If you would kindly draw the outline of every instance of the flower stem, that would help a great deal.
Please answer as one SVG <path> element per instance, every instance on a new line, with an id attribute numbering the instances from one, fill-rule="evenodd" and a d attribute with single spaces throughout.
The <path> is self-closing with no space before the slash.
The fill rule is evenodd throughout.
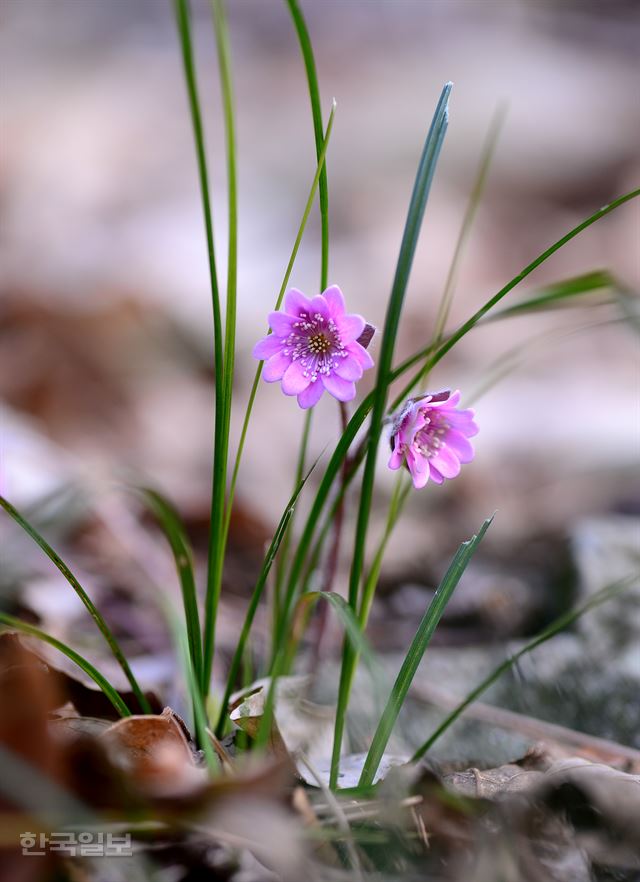
<path id="1" fill-rule="evenodd" d="M 228 194 L 228 257 L 225 326 L 225 336 L 223 354 L 222 384 L 216 383 L 216 427 L 214 451 L 211 514 L 203 644 L 203 695 L 208 694 L 215 648 L 215 636 L 217 613 L 221 591 L 225 544 L 225 506 L 230 422 L 235 352 L 237 281 L 237 201 L 235 125 L 228 31 L 223 0 L 212 0 L 212 5 L 221 87 L 225 130 Z"/>
<path id="2" fill-rule="evenodd" d="M 332 592 L 337 572 L 344 524 L 346 490 L 350 465 L 348 455 L 343 462 L 340 478 L 340 485 L 338 489 L 338 503 L 333 520 L 333 536 L 325 564 L 322 585 L 322 592 Z M 315 631 L 311 650 L 310 663 L 310 671 L 316 670 L 320 661 L 322 641 L 325 633 L 328 614 L 328 604 L 321 604 L 316 618 Z M 341 434 L 345 432 L 349 419 L 348 406 L 343 402 L 339 402 L 339 406 L 341 425 Z"/>

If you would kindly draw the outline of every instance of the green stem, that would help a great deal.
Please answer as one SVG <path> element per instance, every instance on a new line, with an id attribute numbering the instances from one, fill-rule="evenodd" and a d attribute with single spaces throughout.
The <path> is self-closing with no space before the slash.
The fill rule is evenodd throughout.
<path id="1" fill-rule="evenodd" d="M 282 588 L 286 573 L 286 567 L 289 557 L 289 552 L 293 529 L 294 514 L 290 521 L 279 552 L 276 564 L 276 576 L 274 584 L 273 613 L 274 633 L 276 632 L 280 617 L 280 612 Z M 304 474 L 313 413 L 313 408 L 309 408 L 305 413 L 302 436 L 299 449 L 294 484 L 294 488 L 298 485 Z"/>
<path id="2" fill-rule="evenodd" d="M 335 110 L 335 103 L 329 117 L 325 138 L 312 185 L 308 197 L 295 241 L 275 305 L 275 310 L 278 310 L 282 302 L 298 252 L 310 213 L 325 159 L 333 125 Z M 223 546 L 227 539 L 240 464 L 246 440 L 250 420 L 261 375 L 264 362 L 261 361 L 256 370 L 243 422 L 230 484 L 225 515 Z"/>
<path id="3" fill-rule="evenodd" d="M 215 254 L 212 213 L 209 192 L 209 183 L 203 127 L 196 75 L 188 0 L 174 0 L 176 16 L 181 45 L 184 70 L 193 130 L 206 237 L 213 315 L 214 337 L 215 409 L 214 438 L 214 453 L 212 483 L 212 522 L 209 534 L 209 550 L 207 580 L 207 596 L 206 600 L 202 689 L 204 694 L 208 692 L 213 649 L 210 624 L 215 612 L 212 608 L 215 601 L 214 587 L 218 534 L 215 518 L 222 518 L 223 511 L 217 506 L 220 495 L 224 500 L 225 478 L 218 465 L 223 462 L 225 444 L 224 433 L 225 410 L 224 405 L 223 333 L 219 290 Z"/>
<path id="4" fill-rule="evenodd" d="M 296 0 L 286 0 L 292 17 L 299 41 L 307 77 L 313 121 L 317 160 L 319 164 L 323 145 L 323 125 L 318 80 L 314 56 L 310 38 L 304 17 Z M 328 275 L 329 239 L 328 212 L 328 189 L 326 164 L 322 168 L 319 184 L 319 197 L 321 221 L 321 259 L 320 288 L 321 292 L 326 290 Z"/>
<path id="5" fill-rule="evenodd" d="M 381 347 L 368 436 L 367 452 L 362 480 L 348 595 L 349 603 L 353 610 L 357 610 L 358 596 L 364 563 L 368 527 L 372 503 L 378 445 L 384 419 L 393 355 L 402 309 L 421 225 L 431 184 L 448 124 L 448 102 L 452 84 L 448 83 L 444 88 L 434 114 L 418 168 L 386 315 Z M 345 641 L 338 699 L 330 780 L 330 786 L 335 789 L 338 779 L 340 753 L 349 696 L 348 684 L 351 680 L 350 668 L 356 657 L 349 643 Z"/>
<path id="6" fill-rule="evenodd" d="M 215 638 L 217 614 L 222 585 L 222 579 L 227 533 L 225 527 L 225 508 L 229 439 L 235 356 L 237 283 L 237 199 L 235 121 L 228 31 L 223 0 L 212 0 L 212 5 L 221 87 L 225 133 L 228 189 L 228 255 L 223 376 L 220 404 L 221 417 L 219 429 L 218 445 L 214 452 L 210 539 L 205 606 L 203 665 L 203 694 L 208 693 L 215 650 Z"/>

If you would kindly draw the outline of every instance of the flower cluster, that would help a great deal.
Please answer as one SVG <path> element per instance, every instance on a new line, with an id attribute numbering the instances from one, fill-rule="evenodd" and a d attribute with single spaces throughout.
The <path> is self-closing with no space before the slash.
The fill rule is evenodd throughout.
<path id="1" fill-rule="evenodd" d="M 460 392 L 443 391 L 409 399 L 401 411 L 393 419 L 391 438 L 392 453 L 388 464 L 390 469 L 399 469 L 403 464 L 409 469 L 415 489 L 423 488 L 430 479 L 440 485 L 444 480 L 456 477 L 460 473 L 461 464 L 470 462 L 474 456 L 474 450 L 469 438 L 477 434 L 478 428 L 474 420 L 474 411 L 470 409 L 461 410 L 457 407 L 460 400 Z"/>
<path id="2" fill-rule="evenodd" d="M 337 286 L 331 286 L 321 294 L 309 299 L 297 289 L 291 289 L 285 297 L 285 310 L 269 313 L 268 320 L 272 332 L 256 344 L 252 355 L 257 359 L 266 361 L 262 377 L 268 382 L 281 382 L 285 395 L 296 396 L 299 406 L 304 409 L 314 406 L 325 391 L 343 403 L 355 398 L 355 383 L 373 363 L 370 355 L 358 340 L 365 332 L 366 322 L 362 316 L 347 313 L 342 293 Z"/>
<path id="3" fill-rule="evenodd" d="M 310 299 L 296 289 L 288 290 L 283 310 L 270 313 L 268 319 L 271 332 L 254 346 L 253 357 L 265 362 L 263 376 L 266 382 L 281 382 L 283 392 L 289 396 L 297 396 L 298 405 L 304 409 L 312 407 L 319 401 L 325 390 L 339 401 L 346 402 L 355 398 L 355 383 L 374 363 L 366 349 L 375 331 L 361 315 L 347 313 L 342 292 L 334 285 Z M 469 438 L 478 433 L 473 410 L 459 410 L 460 392 L 447 390 L 411 398 L 392 419 L 390 469 L 397 469 L 404 465 L 410 473 L 416 490 L 424 487 L 429 480 L 439 484 L 458 475 L 462 464 L 470 462 L 475 454 Z"/>

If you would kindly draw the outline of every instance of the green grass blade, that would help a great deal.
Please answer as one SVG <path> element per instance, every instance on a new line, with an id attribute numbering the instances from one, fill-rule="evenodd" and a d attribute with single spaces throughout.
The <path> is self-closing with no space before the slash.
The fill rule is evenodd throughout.
<path id="1" fill-rule="evenodd" d="M 385 414 L 392 361 L 402 308 L 428 196 L 448 124 L 448 102 L 452 84 L 448 83 L 444 87 L 436 109 L 419 164 L 404 231 L 383 330 L 368 438 L 368 444 L 362 481 L 349 583 L 349 602 L 353 610 L 357 610 L 358 596 L 364 563 L 368 527 L 372 502 L 378 447 Z M 349 644 L 345 643 L 339 691 L 330 786 L 336 787 L 340 752 L 352 677 L 351 669 L 355 664 L 356 658 Z"/>
<path id="2" fill-rule="evenodd" d="M 214 588 L 219 536 L 218 522 L 224 518 L 224 504 L 219 506 L 220 497 L 224 501 L 226 478 L 219 465 L 223 463 L 225 447 L 224 367 L 223 332 L 220 299 L 215 254 L 212 213 L 209 192 L 209 180 L 201 108 L 198 89 L 188 0 L 174 0 L 174 4 L 179 35 L 193 130 L 205 228 L 212 299 L 214 334 L 215 411 L 212 493 L 212 523 L 210 534 L 205 625 L 205 654 L 203 664 L 204 684 L 208 688 L 212 662 L 213 640 L 211 621 L 215 615 L 215 597 Z"/>
<path id="3" fill-rule="evenodd" d="M 431 370 L 457 342 L 474 328 L 490 311 L 498 303 L 530 274 L 580 233 L 618 208 L 630 201 L 640 196 L 640 189 L 635 189 L 614 200 L 594 213 L 555 242 L 514 277 L 465 322 L 443 341 L 442 345 L 433 354 L 433 343 L 405 359 L 392 373 L 392 381 L 397 379 L 424 359 L 428 359 L 428 369 Z M 409 383 L 395 399 L 393 407 L 399 406 L 414 387 L 415 380 Z"/>
<path id="4" fill-rule="evenodd" d="M 447 276 L 442 297 L 436 318 L 433 339 L 435 343 L 439 342 L 442 338 L 449 314 L 457 280 L 459 267 L 470 237 L 471 232 L 484 190 L 506 113 L 504 108 L 499 108 L 490 124 L 481 153 L 478 168 L 460 230 Z"/>
<path id="5" fill-rule="evenodd" d="M 202 688 L 204 687 L 202 676 L 202 649 L 199 612 L 194 573 L 193 551 L 181 518 L 170 502 L 155 490 L 143 487 L 140 492 L 144 500 L 156 518 L 171 548 L 181 588 L 184 613 L 188 637 L 189 650 L 195 671 Z"/>
<path id="6" fill-rule="evenodd" d="M 405 502 L 412 489 L 412 482 L 405 479 L 405 475 L 399 474 L 390 503 L 385 528 L 374 557 L 364 585 L 359 613 L 360 626 L 364 630 L 367 624 L 369 615 L 379 578 L 383 560 L 390 537 L 402 511 Z"/>
<path id="7" fill-rule="evenodd" d="M 276 311 L 280 308 L 299 249 L 317 190 L 331 135 L 335 113 L 335 103 L 328 120 L 324 142 L 316 170 L 289 260 L 276 301 L 274 309 Z M 232 507 L 242 455 L 244 450 L 249 424 L 264 362 L 260 362 L 256 370 L 243 422 L 235 461 L 231 479 L 225 516 L 225 543 L 230 523 Z"/>
<path id="8" fill-rule="evenodd" d="M 321 168 L 319 184 L 319 200 L 321 220 L 321 259 L 320 292 L 327 288 L 328 270 L 329 240 L 328 209 L 328 190 L 326 164 L 321 164 L 320 159 L 324 142 L 322 114 L 318 81 L 314 56 L 310 38 L 304 17 L 296 0 L 286 0 L 297 34 L 304 63 L 308 83 L 318 164 Z"/>
<path id="9" fill-rule="evenodd" d="M 180 618 L 167 598 L 158 594 L 158 604 L 169 626 L 191 699 L 194 718 L 194 727 L 198 744 L 203 751 L 210 774 L 215 775 L 220 769 L 219 764 L 208 733 L 208 720 L 200 682 L 191 657 L 188 634 Z"/>
<path id="10" fill-rule="evenodd" d="M 365 787 L 372 784 L 397 719 L 425 651 L 445 609 L 462 575 L 493 519 L 486 520 L 477 534 L 460 546 L 438 588 L 435 595 L 422 620 L 401 667 L 384 710 L 373 737 L 362 771 L 358 786 Z"/>
<path id="11" fill-rule="evenodd" d="M 600 209 L 555 242 L 525 268 L 493 296 L 449 337 L 429 360 L 429 369 L 435 366 L 446 354 L 454 346 L 499 302 L 525 278 L 574 238 L 597 221 L 601 219 L 619 207 L 640 195 L 640 189 L 636 189 L 618 198 Z"/>
<path id="12" fill-rule="evenodd" d="M 40 547 L 72 587 L 93 619 L 123 671 L 141 707 L 146 714 L 151 714 L 152 710 L 147 699 L 134 676 L 126 659 L 115 637 L 89 596 L 66 564 L 61 558 L 40 534 L 4 497 L 0 496 L 0 505 L 12 518 Z"/>
<path id="13" fill-rule="evenodd" d="M 363 656 L 364 661 L 374 676 L 378 676 L 378 670 L 372 650 L 365 636 L 357 617 L 348 603 L 342 596 L 334 592 L 324 591 L 314 591 L 306 593 L 300 597 L 296 605 L 293 618 L 294 624 L 290 631 L 286 653 L 287 661 L 284 666 L 285 671 L 295 655 L 299 641 L 306 626 L 312 608 L 316 606 L 319 601 L 326 601 L 333 609 L 339 622 L 342 626 L 347 639 L 356 651 Z"/>
<path id="14" fill-rule="evenodd" d="M 335 612 L 338 620 L 345 632 L 345 638 L 364 659 L 374 679 L 380 680 L 378 668 L 373 653 L 353 611 L 344 598 L 333 592 L 318 591 L 308 593 L 299 598 L 293 614 L 293 623 L 285 639 L 279 647 L 273 664 L 270 683 L 265 703 L 263 715 L 256 740 L 257 750 L 264 748 L 268 740 L 274 711 L 277 681 L 286 669 L 289 661 L 295 656 L 297 646 L 306 626 L 312 608 L 321 600 L 329 603 Z"/>
<path id="15" fill-rule="evenodd" d="M 422 758 L 448 728 L 457 720 L 467 707 L 477 699 L 506 672 L 512 668 L 522 657 L 570 626 L 579 618 L 587 612 L 621 593 L 639 578 L 637 573 L 606 586 L 581 605 L 561 615 L 531 640 L 499 665 L 474 689 L 466 697 L 445 719 L 414 754 L 411 761 L 415 762 Z"/>
<path id="16" fill-rule="evenodd" d="M 283 586 L 286 575 L 285 569 L 290 557 L 289 552 L 293 530 L 295 511 L 290 520 L 282 542 L 276 563 L 276 573 L 274 583 L 273 612 L 273 634 L 276 633 L 281 613 L 281 602 Z M 294 488 L 298 485 L 304 475 L 313 413 L 313 407 L 305 412 L 302 436 L 299 447 L 294 484 Z"/>
<path id="17" fill-rule="evenodd" d="M 608 290 L 616 290 L 618 286 L 613 276 L 606 270 L 596 270 L 546 286 L 529 299 L 498 311 L 487 316 L 486 322 L 569 305 L 574 305 L 575 298 L 597 291 Z"/>
<path id="18" fill-rule="evenodd" d="M 540 350 L 558 345 L 566 344 L 567 339 L 575 335 L 625 323 L 624 318 L 618 317 L 600 321 L 596 321 L 568 328 L 560 328 L 538 334 L 522 341 L 518 345 L 503 353 L 482 372 L 482 380 L 465 396 L 464 407 L 471 406 L 504 379 L 523 367 L 532 356 L 540 356 Z"/>
<path id="19" fill-rule="evenodd" d="M 229 700 L 234 688 L 255 615 L 270 573 L 272 565 L 285 535 L 300 494 L 316 464 L 315 462 L 305 475 L 301 478 L 287 504 L 265 556 L 248 608 L 230 667 L 225 691 L 221 706 L 220 714 L 216 727 L 216 736 L 222 737 Z"/>
<path id="20" fill-rule="evenodd" d="M 401 362 L 391 373 L 391 380 L 396 381 L 409 371 L 427 360 L 429 370 L 464 336 L 501 300 L 526 277 L 581 232 L 619 207 L 640 195 L 640 189 L 627 193 L 597 211 L 543 252 L 487 302 L 468 320 L 436 347 L 431 343 Z M 373 391 L 362 402 L 353 415 L 345 431 L 342 435 L 328 463 L 303 529 L 290 570 L 285 595 L 285 612 L 290 610 L 316 528 L 322 518 L 322 512 L 333 487 L 343 461 L 372 408 Z M 412 391 L 423 373 L 422 369 L 404 387 L 394 400 L 390 410 L 397 408 Z"/>
<path id="21" fill-rule="evenodd" d="M 406 222 L 383 330 L 375 389 L 373 393 L 371 422 L 368 435 L 368 447 L 360 498 L 352 565 L 349 586 L 349 603 L 355 611 L 364 558 L 366 535 L 372 499 L 378 444 L 384 419 L 391 368 L 402 308 L 428 196 L 448 123 L 448 99 L 453 85 L 449 83 L 444 87 L 427 137 L 417 173 Z"/>
<path id="22" fill-rule="evenodd" d="M 310 99 L 317 160 L 319 165 L 323 149 L 324 141 L 322 112 L 317 74 L 312 45 L 304 17 L 296 0 L 286 0 L 292 18 L 299 42 L 306 73 Z M 327 288 L 328 280 L 329 240 L 328 189 L 326 161 L 321 166 L 318 188 L 321 225 L 321 252 L 320 293 Z M 275 622 L 278 623 L 280 612 L 280 600 L 285 574 L 285 564 L 288 560 L 288 552 L 295 517 L 294 513 L 284 540 L 277 568 L 274 598 L 274 606 Z M 297 472 L 294 484 L 294 488 L 304 473 L 313 414 L 313 409 L 309 409 L 305 415 L 304 426 L 299 448 Z"/>
<path id="23" fill-rule="evenodd" d="M 10 615 L 0 612 L 0 623 L 5 625 L 29 636 L 34 637 L 52 646 L 70 659 L 96 683 L 122 717 L 130 716 L 131 712 L 117 691 L 101 673 L 86 659 L 66 644 L 34 626 Z"/>
<path id="24" fill-rule="evenodd" d="M 222 416 L 220 430 L 220 442 L 215 454 L 213 465 L 214 475 L 212 493 L 210 551 L 208 564 L 206 593 L 203 662 L 203 671 L 205 694 L 208 690 L 214 656 L 217 613 L 222 584 L 222 577 L 227 535 L 225 528 L 225 506 L 227 495 L 227 474 L 235 357 L 237 282 L 237 244 L 238 230 L 235 120 L 228 31 L 223 0 L 212 0 L 212 7 L 221 85 L 226 147 L 228 199 L 228 256 L 222 394 L 221 405 Z"/>

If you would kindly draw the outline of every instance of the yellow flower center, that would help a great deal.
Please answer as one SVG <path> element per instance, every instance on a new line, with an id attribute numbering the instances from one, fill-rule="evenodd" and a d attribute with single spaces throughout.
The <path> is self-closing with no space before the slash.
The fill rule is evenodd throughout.
<path id="1" fill-rule="evenodd" d="M 308 350 L 315 355 L 320 355 L 329 351 L 331 347 L 331 341 L 322 333 L 318 333 L 308 337 Z"/>

